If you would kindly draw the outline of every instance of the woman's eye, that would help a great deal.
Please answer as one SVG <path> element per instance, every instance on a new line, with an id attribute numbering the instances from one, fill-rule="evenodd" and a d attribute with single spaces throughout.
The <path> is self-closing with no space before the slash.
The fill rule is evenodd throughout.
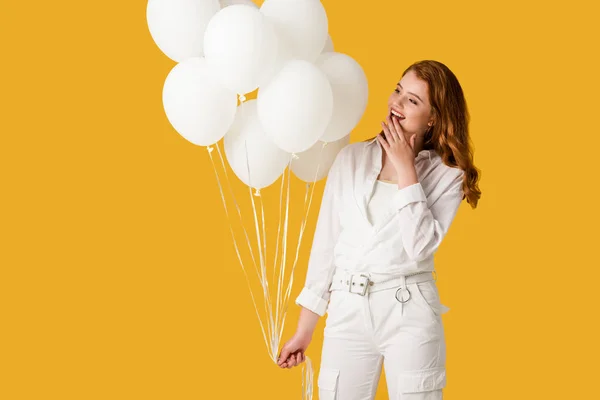
<path id="1" fill-rule="evenodd" d="M 417 105 L 417 102 L 412 99 L 410 99 L 410 102 L 416 105 Z M 395 90 L 396 93 L 399 93 L 400 91 L 397 87 Z"/>

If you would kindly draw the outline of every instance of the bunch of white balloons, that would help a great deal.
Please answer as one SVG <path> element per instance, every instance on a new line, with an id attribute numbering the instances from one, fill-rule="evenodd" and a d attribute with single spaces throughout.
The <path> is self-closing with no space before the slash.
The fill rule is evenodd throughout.
<path id="1" fill-rule="evenodd" d="M 147 21 L 151 35 L 157 45 L 166 55 L 177 63 L 167 76 L 163 89 L 163 103 L 167 118 L 178 133 L 191 143 L 201 146 L 211 146 L 223 138 L 226 157 L 235 174 L 248 186 L 259 190 L 274 183 L 292 160 L 291 168 L 295 175 L 308 183 L 324 178 L 340 149 L 349 143 L 349 134 L 362 117 L 367 105 L 368 91 L 367 79 L 360 65 L 348 55 L 335 52 L 328 31 L 328 18 L 320 0 L 266 0 L 260 8 L 248 0 L 149 0 L 147 7 Z M 244 95 L 258 89 L 257 99 L 246 101 Z"/>

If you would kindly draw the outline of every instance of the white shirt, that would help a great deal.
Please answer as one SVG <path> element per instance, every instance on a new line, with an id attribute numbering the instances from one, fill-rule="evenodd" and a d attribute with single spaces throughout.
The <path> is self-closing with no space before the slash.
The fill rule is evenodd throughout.
<path id="1" fill-rule="evenodd" d="M 368 272 L 388 274 L 405 274 L 424 271 L 434 271 L 433 256 L 447 232 L 463 198 L 462 186 L 464 171 L 445 165 L 439 155 L 433 150 L 421 150 L 414 161 L 419 183 L 396 190 L 389 202 L 386 211 L 372 224 L 368 218 L 368 203 L 372 196 L 382 165 L 383 149 L 377 139 L 366 142 L 352 143 L 344 147 L 338 154 L 329 172 L 324 191 L 309 259 L 305 285 L 295 302 L 321 316 L 325 314 L 330 296 L 329 288 L 336 267 L 355 272 Z"/>
<path id="2" fill-rule="evenodd" d="M 385 218 L 390 207 L 392 206 L 391 201 L 398 189 L 397 184 L 390 182 L 380 180 L 376 180 L 374 190 L 371 198 L 368 203 L 367 216 L 372 225 L 375 225 Z"/>

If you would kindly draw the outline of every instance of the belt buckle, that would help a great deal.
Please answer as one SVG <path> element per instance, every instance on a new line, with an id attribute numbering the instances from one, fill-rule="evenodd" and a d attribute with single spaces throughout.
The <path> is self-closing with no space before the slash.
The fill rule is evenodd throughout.
<path id="1" fill-rule="evenodd" d="M 354 282 L 354 277 L 357 275 L 351 275 L 349 283 L 349 290 L 350 292 L 358 294 L 362 296 L 366 296 L 365 295 L 370 283 L 370 279 L 368 275 L 362 274 L 358 275 L 359 278 L 365 278 L 358 281 L 358 285 L 362 288 L 360 292 L 353 292 L 352 289 L 355 285 L 356 287 L 357 282 Z"/>

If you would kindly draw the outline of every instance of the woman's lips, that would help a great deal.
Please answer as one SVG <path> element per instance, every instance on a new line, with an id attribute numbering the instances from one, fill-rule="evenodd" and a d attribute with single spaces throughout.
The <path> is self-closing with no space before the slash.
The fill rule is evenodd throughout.
<path id="1" fill-rule="evenodd" d="M 401 114 L 398 112 L 394 110 L 391 110 L 390 112 L 391 116 L 395 116 L 400 120 L 402 120 L 406 118 Z"/>

